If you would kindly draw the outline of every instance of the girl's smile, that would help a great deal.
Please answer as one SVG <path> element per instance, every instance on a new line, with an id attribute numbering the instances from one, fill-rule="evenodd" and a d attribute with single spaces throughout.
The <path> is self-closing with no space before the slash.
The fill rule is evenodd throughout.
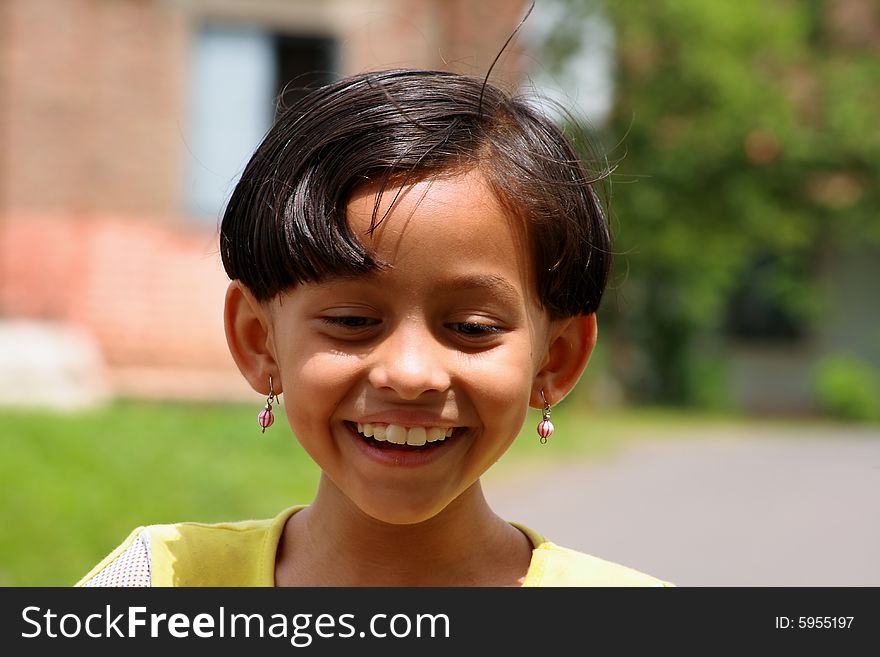
<path id="1" fill-rule="evenodd" d="M 415 427 L 407 428 L 401 425 L 368 425 L 364 431 L 364 425 L 354 431 L 353 437 L 367 457 L 381 463 L 402 467 L 424 466 L 434 459 L 441 458 L 454 442 L 453 429 Z M 433 440 L 429 442 L 426 435 L 431 431 Z"/>
<path id="2" fill-rule="evenodd" d="M 550 321 L 538 303 L 523 228 L 499 203 L 477 170 L 387 190 L 380 199 L 378 228 L 369 231 L 377 192 L 368 188 L 355 193 L 347 208 L 351 229 L 382 265 L 376 273 L 300 285 L 271 302 L 269 341 L 284 388 L 288 418 L 300 442 L 333 483 L 368 516 L 394 524 L 407 524 L 430 519 L 470 487 L 506 451 L 521 427 L 527 407 L 536 394 L 536 378 L 548 356 Z"/>

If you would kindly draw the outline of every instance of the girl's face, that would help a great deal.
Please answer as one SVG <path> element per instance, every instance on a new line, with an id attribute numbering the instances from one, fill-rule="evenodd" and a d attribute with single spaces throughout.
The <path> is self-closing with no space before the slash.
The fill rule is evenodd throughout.
<path id="1" fill-rule="evenodd" d="M 378 217 L 383 215 L 399 191 L 394 208 L 371 236 L 368 231 L 376 198 L 374 189 L 355 194 L 348 207 L 349 222 L 356 235 L 385 267 L 369 275 L 300 285 L 271 302 L 269 339 L 284 390 L 284 407 L 299 442 L 336 486 L 368 516 L 393 524 L 416 523 L 435 516 L 466 490 L 507 450 L 522 426 L 539 370 L 548 356 L 550 322 L 535 296 L 529 253 L 519 221 L 505 212 L 477 170 L 461 175 L 424 181 L 404 188 L 385 190 Z"/>

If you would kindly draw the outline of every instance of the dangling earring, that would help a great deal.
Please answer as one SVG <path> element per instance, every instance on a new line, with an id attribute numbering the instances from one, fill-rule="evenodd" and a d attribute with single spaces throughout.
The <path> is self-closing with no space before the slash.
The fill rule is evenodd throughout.
<path id="1" fill-rule="evenodd" d="M 547 440 L 554 432 L 554 424 L 550 421 L 551 409 L 550 404 L 546 401 L 543 390 L 541 389 L 540 393 L 544 406 L 542 412 L 543 420 L 537 425 L 537 432 L 540 438 L 540 444 L 546 444 Z"/>
<path id="2" fill-rule="evenodd" d="M 270 427 L 274 422 L 274 415 L 272 411 L 272 404 L 278 401 L 278 399 L 273 390 L 272 378 L 270 374 L 269 379 L 269 392 L 264 409 L 258 414 L 258 422 L 262 429 L 261 433 L 265 433 L 266 428 Z"/>

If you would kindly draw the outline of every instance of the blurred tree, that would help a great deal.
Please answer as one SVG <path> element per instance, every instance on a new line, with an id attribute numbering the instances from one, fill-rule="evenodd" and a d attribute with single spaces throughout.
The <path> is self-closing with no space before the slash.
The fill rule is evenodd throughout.
<path id="1" fill-rule="evenodd" d="M 821 252 L 830 241 L 880 242 L 878 174 L 880 170 L 880 9 L 874 0 L 723 0 L 561 0 L 567 9 L 546 45 L 547 66 L 563 62 L 582 32 L 582 25 L 598 16 L 614 29 L 616 54 L 614 111 L 601 130 L 614 165 L 612 216 L 618 254 L 612 292 L 603 312 L 603 321 L 619 337 L 637 345 L 645 360 L 633 373 L 630 389 L 643 399 L 690 404 L 700 399 L 700 344 L 729 325 L 730 299 L 759 293 L 789 316 L 805 322 L 818 309 L 813 281 Z M 742 287 L 759 272 L 758 286 Z"/>

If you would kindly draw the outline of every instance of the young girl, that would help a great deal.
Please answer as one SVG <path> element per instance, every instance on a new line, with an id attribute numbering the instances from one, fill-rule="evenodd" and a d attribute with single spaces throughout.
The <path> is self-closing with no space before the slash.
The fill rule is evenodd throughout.
<path id="1" fill-rule="evenodd" d="M 535 439 L 545 441 L 553 431 L 549 412 L 578 382 L 596 340 L 596 313 L 611 263 L 607 221 L 589 177 L 564 134 L 534 108 L 481 80 L 445 72 L 404 70 L 364 73 L 316 90 L 281 116 L 244 170 L 221 224 L 221 253 L 230 283 L 225 303 L 225 327 L 231 355 L 254 390 L 268 399 L 254 430 L 271 430 L 278 396 L 294 433 L 323 473 L 312 504 L 285 510 L 272 520 L 213 524 L 186 523 L 140 528 L 78 583 L 83 586 L 454 586 L 663 585 L 662 580 L 552 544 L 535 531 L 495 516 L 484 496 L 479 479 L 505 452 L 519 433 L 529 406 L 544 410 Z"/>

